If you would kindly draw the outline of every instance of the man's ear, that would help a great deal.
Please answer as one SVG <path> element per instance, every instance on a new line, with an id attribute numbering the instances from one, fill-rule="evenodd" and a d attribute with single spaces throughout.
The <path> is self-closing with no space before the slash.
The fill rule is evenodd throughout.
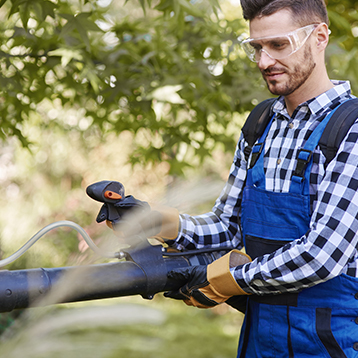
<path id="1" fill-rule="evenodd" d="M 324 51 L 326 48 L 328 44 L 329 38 L 329 34 L 330 32 L 328 28 L 327 24 L 323 23 L 317 27 L 315 31 L 316 37 L 316 42 L 317 50 L 320 51 Z"/>

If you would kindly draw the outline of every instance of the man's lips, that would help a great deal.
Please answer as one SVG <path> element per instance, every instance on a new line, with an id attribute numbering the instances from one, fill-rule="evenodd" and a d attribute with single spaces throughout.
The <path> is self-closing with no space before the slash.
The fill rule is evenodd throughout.
<path id="1" fill-rule="evenodd" d="M 271 70 L 269 71 L 265 70 L 267 71 L 262 71 L 263 76 L 267 79 L 270 80 L 276 80 L 284 74 L 285 74 L 285 71 L 281 70 Z"/>
<path id="2" fill-rule="evenodd" d="M 278 73 L 274 73 L 264 74 L 264 77 L 270 80 L 276 80 L 284 74 L 284 72 L 276 72 Z"/>

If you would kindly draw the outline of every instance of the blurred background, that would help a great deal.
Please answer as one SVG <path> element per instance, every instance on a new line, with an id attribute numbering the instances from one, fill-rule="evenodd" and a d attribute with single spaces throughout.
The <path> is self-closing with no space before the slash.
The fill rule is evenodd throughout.
<path id="1" fill-rule="evenodd" d="M 127 193 L 139 199 L 174 206 L 184 213 L 197 214 L 209 211 L 225 183 L 241 128 L 248 113 L 256 104 L 270 96 L 255 64 L 250 62 L 240 48 L 238 39 L 248 36 L 247 23 L 243 20 L 239 0 L 0 0 L 0 188 L 0 257 L 8 257 L 44 226 L 59 220 L 71 220 L 82 226 L 97 244 L 114 235 L 105 225 L 94 222 L 101 205 L 86 196 L 85 189 L 89 184 L 102 180 L 116 180 L 123 183 Z M 184 357 L 234 357 L 243 315 L 226 307 L 203 311 L 157 296 L 152 302 L 136 297 L 64 305 L 0 315 L 2 356 L 45 357 Z M 358 93 L 358 4 L 354 1 L 329 1 L 328 6 L 332 34 L 327 52 L 327 66 L 332 79 L 350 80 L 354 94 Z M 48 234 L 24 255 L 5 269 L 17 269 L 81 265 L 94 261 L 93 254 L 74 230 L 58 229 Z"/>

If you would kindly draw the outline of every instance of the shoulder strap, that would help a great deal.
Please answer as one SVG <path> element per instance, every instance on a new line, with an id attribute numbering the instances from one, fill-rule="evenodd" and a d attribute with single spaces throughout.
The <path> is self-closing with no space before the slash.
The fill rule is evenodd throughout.
<path id="1" fill-rule="evenodd" d="M 270 120 L 270 113 L 272 105 L 276 100 L 278 98 L 271 98 L 259 103 L 251 112 L 242 128 L 242 132 L 244 135 L 245 139 L 248 144 L 245 148 L 244 153 L 247 161 L 253 146 L 256 141 L 263 133 Z"/>
<path id="2" fill-rule="evenodd" d="M 335 156 L 341 143 L 347 134 L 349 130 L 353 124 L 358 118 L 358 98 L 348 100 L 342 104 L 337 109 L 328 123 L 320 139 L 319 144 L 323 152 L 326 157 L 326 162 L 325 166 L 329 165 L 328 164 Z"/>
<path id="3" fill-rule="evenodd" d="M 358 118 L 358 98 L 345 101 L 336 111 L 328 123 L 320 139 L 319 144 L 326 158 L 326 166 L 335 156 L 341 143 L 347 134 L 352 125 Z M 246 160 L 247 160 L 257 139 L 261 136 L 269 122 L 272 104 L 276 101 L 276 98 L 270 98 L 258 104 L 252 111 L 248 117 L 242 129 L 245 139 L 248 144 L 245 148 L 244 152 Z"/>

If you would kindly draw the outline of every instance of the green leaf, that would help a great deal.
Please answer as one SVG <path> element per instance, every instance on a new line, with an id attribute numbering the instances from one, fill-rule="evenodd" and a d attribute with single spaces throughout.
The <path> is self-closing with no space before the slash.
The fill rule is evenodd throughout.
<path id="1" fill-rule="evenodd" d="M 38 2 L 33 2 L 32 7 L 33 10 L 37 19 L 38 19 L 40 23 L 44 21 L 45 19 L 43 11 L 43 9 L 42 5 Z"/>
<path id="2" fill-rule="evenodd" d="M 174 5 L 173 4 L 173 0 L 160 0 L 159 4 L 154 8 L 159 11 L 162 11 L 167 12 L 165 11 L 172 9 Z"/>
<path id="3" fill-rule="evenodd" d="M 332 23 L 341 28 L 345 30 L 350 32 L 351 30 L 351 25 L 349 21 L 344 17 L 333 11 L 329 11 L 329 16 Z"/>
<path id="4" fill-rule="evenodd" d="M 88 35 L 86 29 L 81 26 L 77 26 L 77 22 L 76 24 L 76 28 L 78 32 L 86 47 L 87 51 L 90 51 L 90 43 Z"/>
<path id="5" fill-rule="evenodd" d="M 91 13 L 82 13 L 78 15 L 75 18 L 78 22 L 76 26 L 78 27 L 82 27 L 87 31 L 103 32 L 98 26 L 96 23 L 89 19 L 89 17 L 93 14 Z"/>
<path id="6" fill-rule="evenodd" d="M 24 28 L 27 29 L 27 24 L 30 17 L 30 8 L 32 4 L 31 1 L 23 3 L 19 7 L 19 12 L 22 23 Z"/>
<path id="7" fill-rule="evenodd" d="M 16 0 L 12 2 L 12 6 L 9 13 L 8 18 L 9 18 L 14 14 L 19 12 L 19 6 L 22 4 L 27 2 L 27 0 Z"/>
<path id="8" fill-rule="evenodd" d="M 55 19 L 55 15 L 54 10 L 57 6 L 57 5 L 47 0 L 42 0 L 38 1 L 33 1 L 32 4 L 32 8 L 36 16 L 37 20 L 41 23 L 45 21 L 48 15 L 49 16 Z"/>
<path id="9" fill-rule="evenodd" d="M 219 13 L 219 11 L 221 8 L 219 3 L 218 0 L 209 0 L 209 1 L 216 16 L 218 19 Z"/>
<path id="10" fill-rule="evenodd" d="M 57 5 L 50 1 L 42 1 L 41 3 L 44 19 L 45 20 L 47 16 L 49 16 L 53 18 L 55 18 L 55 14 L 54 11 L 57 7 Z"/>
<path id="11" fill-rule="evenodd" d="M 64 68 L 65 67 L 74 59 L 78 61 L 83 61 L 83 57 L 81 52 L 79 50 L 67 48 L 60 48 L 55 50 L 48 52 L 48 56 L 57 56 L 61 57 L 61 64 Z"/>
<path id="12" fill-rule="evenodd" d="M 139 0 L 140 3 L 143 11 L 144 13 L 145 15 L 146 13 L 146 7 L 145 0 Z"/>
<path id="13" fill-rule="evenodd" d="M 198 7 L 193 4 L 192 4 L 186 0 L 176 0 L 180 5 L 188 14 L 198 17 L 203 17 L 204 15 L 203 11 L 201 11 Z"/>
<path id="14" fill-rule="evenodd" d="M 68 21 L 64 26 L 61 31 L 60 36 L 63 37 L 67 35 L 73 31 L 75 28 L 76 30 L 76 24 L 74 19 L 73 17 L 68 20 Z"/>
<path id="15" fill-rule="evenodd" d="M 90 49 L 90 43 L 88 33 L 88 31 L 103 32 L 94 22 L 89 19 L 89 16 L 91 16 L 91 13 L 81 13 L 77 15 L 61 14 L 60 16 L 66 19 L 68 21 L 62 29 L 60 36 L 64 37 L 71 34 L 76 29 L 81 39 L 85 45 L 88 52 Z"/>

